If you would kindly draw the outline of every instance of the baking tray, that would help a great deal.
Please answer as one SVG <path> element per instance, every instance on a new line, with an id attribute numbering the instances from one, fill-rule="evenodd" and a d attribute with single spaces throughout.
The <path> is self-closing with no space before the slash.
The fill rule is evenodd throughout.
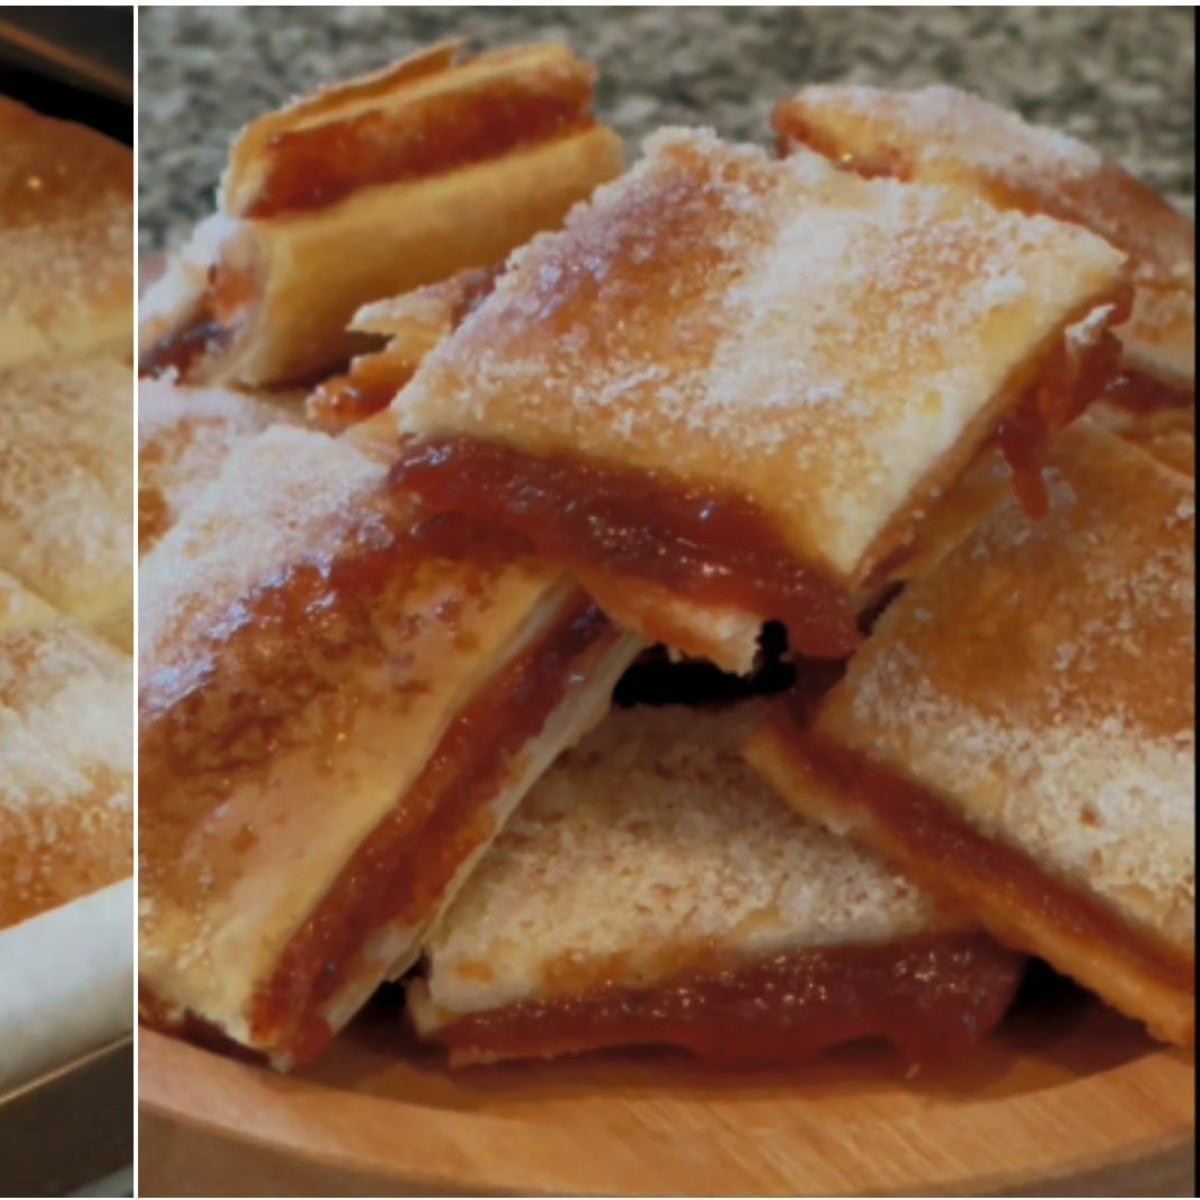
<path id="1" fill-rule="evenodd" d="M 133 1156 L 133 1037 L 129 1034 L 43 1075 L 0 1097 L 0 1196 L 61 1196 L 114 1172 L 130 1163 Z"/>

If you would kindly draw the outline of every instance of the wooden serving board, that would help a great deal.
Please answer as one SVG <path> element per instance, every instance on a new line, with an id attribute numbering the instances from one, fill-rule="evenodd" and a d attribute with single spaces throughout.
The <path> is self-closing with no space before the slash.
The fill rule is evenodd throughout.
<path id="1" fill-rule="evenodd" d="M 663 1195 L 987 1193 L 1194 1195 L 1194 1062 L 1191 1054 L 1156 1047 L 1138 1028 L 1075 991 L 1056 986 L 1053 998 L 1020 1005 L 999 1032 L 963 1061 L 911 1072 L 880 1047 L 851 1047 L 789 1072 L 717 1071 L 668 1052 L 611 1054 L 566 1061 L 448 1071 L 437 1055 L 410 1044 L 396 996 L 381 996 L 316 1064 L 288 1078 L 144 1030 L 140 1045 L 140 1186 L 142 1195 L 658 1194 Z"/>

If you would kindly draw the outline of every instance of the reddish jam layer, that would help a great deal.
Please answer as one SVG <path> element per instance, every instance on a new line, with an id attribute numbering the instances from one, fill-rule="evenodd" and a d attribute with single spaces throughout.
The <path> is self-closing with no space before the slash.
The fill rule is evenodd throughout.
<path id="1" fill-rule="evenodd" d="M 225 348 L 232 340 L 238 324 L 256 298 L 256 286 L 251 273 L 220 266 L 209 267 L 207 287 L 196 310 L 184 326 L 161 337 L 139 361 L 138 369 L 141 376 L 157 376 L 172 368 L 182 378 L 197 359 Z"/>
<path id="2" fill-rule="evenodd" d="M 1107 330 L 1098 344 L 1080 358 L 1070 355 L 1064 342 L 1041 369 L 1037 381 L 999 424 L 993 438 L 1012 471 L 1014 490 L 1026 513 L 1033 519 L 1042 519 L 1049 510 L 1049 498 L 1042 472 L 1050 438 L 1084 412 L 1089 404 L 1103 394 L 1110 385 L 1117 368 L 1121 352 L 1120 342 Z M 1125 290 L 1112 301 L 1118 306 L 1117 320 L 1125 319 L 1131 295 Z"/>
<path id="3" fill-rule="evenodd" d="M 778 744 L 793 749 L 798 772 L 817 771 L 833 784 L 843 804 L 867 812 L 880 837 L 879 846 L 903 864 L 914 879 L 931 892 L 959 905 L 972 896 L 1002 897 L 1005 905 L 1032 915 L 1074 938 L 1094 944 L 1107 958 L 1119 954 L 1126 969 L 1189 993 L 1194 988 L 1194 962 L 1144 931 L 1136 929 L 1068 883 L 1043 871 L 1024 852 L 981 834 L 929 791 L 880 767 L 859 754 L 833 743 L 814 730 L 801 730 L 782 710 L 771 718 Z"/>
<path id="4" fill-rule="evenodd" d="M 315 1055 L 333 1036 L 319 1012 L 356 970 L 364 941 L 387 924 L 415 925 L 429 914 L 468 855 L 493 835 L 493 819 L 487 809 L 522 748 L 540 730 L 571 687 L 581 684 L 579 659 L 613 642 L 617 632 L 595 607 L 581 597 L 536 644 L 511 662 L 456 718 L 415 783 L 345 865 L 333 887 L 286 948 L 273 975 L 251 1002 L 250 1024 L 256 1038 L 301 1062 Z"/>
<path id="5" fill-rule="evenodd" d="M 563 456 L 541 458 L 469 438 L 428 439 L 406 447 L 392 472 L 393 485 L 419 494 L 432 508 L 461 512 L 484 524 L 507 526 L 529 540 L 546 558 L 585 575 L 598 570 L 609 578 L 639 580 L 667 588 L 700 603 L 736 607 L 786 624 L 792 649 L 814 657 L 838 658 L 850 654 L 859 641 L 849 595 L 814 568 L 797 561 L 761 511 L 749 503 L 708 490 L 678 488 L 649 475 Z"/>
<path id="6" fill-rule="evenodd" d="M 328 206 L 366 186 L 415 180 L 433 176 L 501 156 L 517 148 L 590 127 L 593 122 L 583 113 L 591 99 L 591 84 L 583 75 L 572 76 L 557 80 L 557 91 L 547 92 L 543 84 L 531 86 L 509 78 L 475 86 L 464 94 L 443 94 L 415 100 L 393 114 L 378 109 L 332 123 L 279 133 L 269 141 L 266 153 L 270 167 L 247 217 L 264 218 Z"/>
<path id="7" fill-rule="evenodd" d="M 527 1003 L 455 1020 L 435 1035 L 460 1062 L 569 1054 L 622 1045 L 672 1045 L 709 1060 L 731 1064 L 794 1063 L 836 1045 L 867 1038 L 886 1038 L 914 1061 L 961 1049 L 991 1030 L 1003 1016 L 1020 981 L 1025 960 L 978 933 L 930 934 L 881 945 L 839 946 L 794 952 L 712 974 L 686 976 L 651 991 L 609 986 L 576 998 Z"/>
<path id="8" fill-rule="evenodd" d="M 1040 521 L 1049 511 L 1049 498 L 1043 472 L 1051 432 L 1038 413 L 1027 407 L 1013 412 L 997 428 L 994 439 L 1012 474 L 1012 487 L 1026 515 Z"/>
<path id="9" fill-rule="evenodd" d="M 383 352 L 354 359 L 348 372 L 323 382 L 308 398 L 307 409 L 310 418 L 329 431 L 340 430 L 360 422 L 387 408 L 397 393 L 412 377 L 416 366 L 404 358 Z"/>

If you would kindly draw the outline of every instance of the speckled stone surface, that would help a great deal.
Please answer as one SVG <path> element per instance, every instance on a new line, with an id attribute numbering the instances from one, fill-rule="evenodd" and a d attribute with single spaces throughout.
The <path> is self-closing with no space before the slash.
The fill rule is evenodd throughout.
<path id="1" fill-rule="evenodd" d="M 1055 125 L 1092 142 L 1190 210 L 1194 163 L 1193 10 L 1185 8 L 496 8 L 211 8 L 141 9 L 139 34 L 141 247 L 147 251 L 175 245 L 196 219 L 211 209 L 213 191 L 232 134 L 253 115 L 314 85 L 375 67 L 438 38 L 459 33 L 475 48 L 536 39 L 563 39 L 599 66 L 598 111 L 632 142 L 665 123 L 710 124 L 727 136 L 766 142 L 766 118 L 774 99 L 806 82 L 840 80 L 906 87 L 937 81 L 968 87 L 1037 121 Z"/>

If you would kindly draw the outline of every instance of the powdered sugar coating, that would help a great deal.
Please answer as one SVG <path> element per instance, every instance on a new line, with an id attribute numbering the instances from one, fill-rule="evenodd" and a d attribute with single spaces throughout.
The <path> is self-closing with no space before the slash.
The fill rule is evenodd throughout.
<path id="1" fill-rule="evenodd" d="M 132 671 L 128 659 L 60 621 L 35 627 L 0 629 L 0 866 L 0 928 L 129 876 L 132 866 L 132 792 L 133 746 L 131 709 Z"/>
<path id="2" fill-rule="evenodd" d="M 32 355 L 86 350 L 102 343 L 124 343 L 133 326 L 132 258 L 133 232 L 131 209 L 125 205 L 104 204 L 78 220 L 5 230 L 0 226 L 0 363 L 14 363 Z"/>
<path id="3" fill-rule="evenodd" d="M 428 811 L 406 807 L 411 788 L 450 724 L 508 658 L 519 653 L 574 595 L 550 570 L 496 556 L 488 564 L 442 559 L 412 536 L 416 506 L 387 486 L 387 467 L 362 455 L 349 441 L 278 424 L 237 444 L 210 485 L 142 561 L 140 574 L 139 771 L 141 970 L 145 984 L 163 1004 L 189 1010 L 248 1041 L 248 1005 L 279 964 L 280 955 L 373 829 L 395 814 L 419 828 Z M 402 954 L 413 934 L 407 920 L 381 921 Z M 380 979 L 391 959 L 371 962 Z"/>
<path id="4" fill-rule="evenodd" d="M 1129 255 L 1133 279 L 1138 286 L 1134 315 L 1122 333 L 1135 363 L 1173 378 L 1194 377 L 1195 240 L 1193 222 L 1144 185 L 1084 144 L 1055 130 L 1036 126 L 973 95 L 940 84 L 905 93 L 862 86 L 824 85 L 808 87 L 778 106 L 773 119 L 777 131 L 849 165 L 873 173 L 890 173 L 919 182 L 965 186 L 1003 207 L 1039 212 L 1086 226 Z"/>
<path id="5" fill-rule="evenodd" d="M 213 672 L 212 652 L 248 618 L 240 602 L 279 581 L 301 564 L 323 572 L 358 524 L 368 542 L 372 525 L 385 537 L 388 506 L 381 490 L 384 471 L 345 443 L 320 435 L 282 427 L 264 432 L 238 446 L 189 510 L 189 521 L 175 526 L 145 561 L 139 574 L 139 651 L 150 673 L 143 677 L 143 696 L 156 704 L 168 705 Z"/>
<path id="6" fill-rule="evenodd" d="M 296 424 L 301 419 L 296 411 L 239 392 L 178 386 L 168 379 L 149 379 L 138 382 L 139 502 L 139 554 L 144 554 L 218 473 L 221 463 L 238 442 L 274 424 Z"/>
<path id="7" fill-rule="evenodd" d="M 1135 926 L 1146 927 L 1189 954 L 1194 932 L 1194 483 L 1090 422 L 1080 422 L 1058 438 L 1052 453 L 1052 512 L 1042 523 L 1030 523 L 1010 498 L 932 572 L 912 585 L 886 613 L 821 714 L 819 729 L 930 788 L 981 830 L 1026 852 L 1039 867 L 1085 890 Z"/>
<path id="8" fill-rule="evenodd" d="M 127 615 L 132 592 L 132 375 L 130 369 L 109 351 L 79 357 L 34 360 L 0 373 L 0 496 L 0 565 L 64 612 L 87 622 L 105 622 L 116 609 Z"/>
<path id="9" fill-rule="evenodd" d="M 607 980 L 630 985 L 653 985 L 700 961 L 750 959 L 796 948 L 885 941 L 915 933 L 936 923 L 931 905 L 912 885 L 870 853 L 803 820 L 751 770 L 738 753 L 738 740 L 756 709 L 713 713 L 692 709 L 616 709 L 588 738 L 564 754 L 529 794 L 437 930 L 428 949 L 430 995 L 435 1007 L 461 1013 L 528 999 L 578 992 Z"/>
<path id="10" fill-rule="evenodd" d="M 845 120 L 868 117 L 893 119 L 911 139 L 911 156 L 923 166 L 939 162 L 951 155 L 978 171 L 1015 180 L 1039 176 L 1048 181 L 1081 180 L 1098 171 L 1104 160 L 1087 144 L 1052 128 L 1030 125 L 1015 113 L 998 108 L 980 98 L 950 86 L 937 84 L 905 93 L 860 85 L 809 85 L 795 98 L 802 115 L 837 113 Z"/>
<path id="11" fill-rule="evenodd" d="M 807 153 L 777 164 L 755 148 L 725 145 L 710 132 L 675 130 L 649 138 L 640 164 L 573 212 L 563 233 L 541 236 L 514 254 L 492 297 L 432 353 L 393 407 L 401 428 L 416 433 L 465 434 L 513 444 L 529 452 L 589 456 L 691 485 L 709 486 L 760 505 L 799 557 L 853 580 L 890 548 L 884 539 L 935 478 L 960 471 L 1011 397 L 1003 395 L 1011 372 L 1053 343 L 1061 327 L 1113 287 L 1121 256 L 1082 229 L 992 209 L 960 194 L 886 181 L 862 181 Z"/>

